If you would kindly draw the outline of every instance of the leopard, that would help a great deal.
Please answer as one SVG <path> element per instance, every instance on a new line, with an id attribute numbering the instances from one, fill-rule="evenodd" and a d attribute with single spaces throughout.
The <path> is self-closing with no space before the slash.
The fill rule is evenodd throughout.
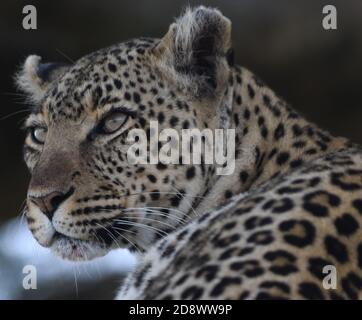
<path id="1" fill-rule="evenodd" d="M 143 37 L 129 40 L 91 53 L 72 63 L 42 62 L 42 57 L 35 55 L 28 56 L 15 75 L 17 87 L 26 94 L 31 110 L 25 124 L 24 158 L 31 175 L 27 194 L 25 214 L 28 226 L 37 242 L 61 258 L 73 261 L 92 260 L 120 247 L 128 249 L 138 256 L 138 264 L 122 284 L 115 299 L 362 299 L 362 147 L 346 138 L 332 135 L 301 115 L 247 68 L 235 64 L 231 38 L 231 21 L 215 8 L 199 6 L 186 8 L 161 39 Z M 150 121 L 157 121 L 160 130 L 170 128 L 180 132 L 187 129 L 233 130 L 235 134 L 235 166 L 231 174 L 217 174 L 217 163 L 131 163 L 127 155 L 136 142 L 127 135 L 133 130 L 142 130 L 148 141 L 158 133 L 150 127 Z M 163 146 L 159 143 L 155 149 L 147 148 L 148 153 L 157 153 Z"/>

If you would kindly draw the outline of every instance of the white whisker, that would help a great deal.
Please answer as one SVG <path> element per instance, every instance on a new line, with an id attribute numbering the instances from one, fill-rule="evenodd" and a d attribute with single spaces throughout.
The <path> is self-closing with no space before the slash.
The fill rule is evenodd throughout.
<path id="1" fill-rule="evenodd" d="M 168 234 L 164 231 L 155 227 L 140 223 L 130 221 L 119 219 L 114 219 L 115 222 L 118 222 L 125 225 L 129 225 L 137 227 L 137 226 L 143 228 L 147 229 L 147 228 L 154 231 L 162 237 L 167 235 Z"/>
<path id="2" fill-rule="evenodd" d="M 141 217 L 142 220 L 147 220 L 147 221 L 159 223 L 164 225 L 170 228 L 175 229 L 175 226 L 173 226 L 167 223 L 160 220 L 153 219 L 151 218 Z M 140 217 L 130 216 L 123 216 L 123 218 L 130 219 L 135 219 Z"/>
<path id="3" fill-rule="evenodd" d="M 188 203 L 191 209 L 194 213 L 197 218 L 199 215 L 195 210 L 193 207 L 191 202 L 186 198 L 187 194 L 182 194 L 176 187 L 170 186 L 173 188 L 177 191 L 179 195 L 179 199 L 185 199 Z M 205 197 L 200 197 L 203 198 Z M 193 197 L 192 195 L 191 197 Z"/>

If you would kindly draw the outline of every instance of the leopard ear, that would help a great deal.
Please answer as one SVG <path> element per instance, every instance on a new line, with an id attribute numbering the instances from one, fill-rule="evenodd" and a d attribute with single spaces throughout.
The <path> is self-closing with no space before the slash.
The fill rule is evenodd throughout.
<path id="1" fill-rule="evenodd" d="M 28 94 L 31 102 L 36 103 L 40 101 L 44 95 L 50 84 L 64 74 L 69 67 L 67 64 L 61 63 L 41 63 L 41 57 L 35 55 L 31 55 L 26 58 L 25 62 L 18 73 L 15 76 L 15 81 L 18 88 L 22 91 Z"/>
<path id="2" fill-rule="evenodd" d="M 170 27 L 168 32 L 161 40 L 154 50 L 155 55 L 162 68 L 167 71 L 171 79 L 176 79 L 180 85 L 194 92 L 197 96 L 214 94 L 216 89 L 220 88 L 227 79 L 227 72 L 229 68 L 229 61 L 227 58 L 231 50 L 231 22 L 216 9 L 200 6 L 193 9 L 187 8 L 183 14 Z"/>

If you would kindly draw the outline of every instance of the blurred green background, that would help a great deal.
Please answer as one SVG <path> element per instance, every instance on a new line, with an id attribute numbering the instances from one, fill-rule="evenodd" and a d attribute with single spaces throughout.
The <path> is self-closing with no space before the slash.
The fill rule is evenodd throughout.
<path id="1" fill-rule="evenodd" d="M 161 37 L 167 30 L 174 17 L 188 4 L 203 4 L 217 7 L 233 21 L 233 39 L 237 63 L 247 67 L 256 73 L 298 110 L 306 116 L 334 133 L 346 136 L 357 142 L 362 142 L 361 118 L 362 114 L 361 92 L 362 82 L 362 0 L 331 1 L 309 0 L 228 0 L 216 1 L 146 0 L 98 1 L 94 0 L 60 1 L 23 1 L 1 0 L 0 5 L 0 30 L 1 48 L 0 97 L 1 101 L 0 116 L 0 222 L 17 215 L 25 195 L 29 177 L 22 159 L 22 143 L 25 135 L 19 128 L 26 115 L 22 110 L 26 108 L 13 85 L 12 76 L 17 67 L 28 54 L 37 54 L 49 61 L 66 61 L 65 55 L 74 60 L 94 50 L 134 37 L 142 36 Z M 338 11 L 338 30 L 328 32 L 322 28 L 322 7 L 327 4 L 334 4 Z M 38 29 L 27 31 L 22 28 L 22 7 L 27 4 L 34 4 L 38 10 Z"/>

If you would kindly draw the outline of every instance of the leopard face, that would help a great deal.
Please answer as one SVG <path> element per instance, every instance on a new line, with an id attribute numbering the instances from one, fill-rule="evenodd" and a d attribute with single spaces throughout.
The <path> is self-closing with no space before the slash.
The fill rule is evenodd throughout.
<path id="1" fill-rule="evenodd" d="M 151 120 L 158 121 L 159 129 L 172 128 L 179 131 L 188 128 L 218 128 L 222 111 L 220 107 L 227 92 L 230 69 L 226 54 L 229 48 L 230 22 L 215 10 L 211 9 L 213 14 L 205 14 L 204 9 L 192 14 L 200 21 L 206 20 L 197 30 L 186 16 L 176 21 L 162 39 L 136 39 L 98 51 L 82 58 L 72 65 L 41 63 L 41 58 L 33 55 L 28 57 L 17 76 L 17 85 L 26 92 L 33 107 L 25 125 L 27 132 L 24 149 L 24 157 L 31 174 L 27 197 L 27 220 L 31 231 L 38 242 L 63 258 L 73 260 L 89 259 L 106 254 L 112 248 L 125 247 L 142 252 L 158 238 L 172 231 L 193 215 L 192 208 L 195 198 L 204 192 L 205 182 L 215 172 L 212 164 L 206 167 L 180 164 L 131 164 L 126 155 L 131 143 L 126 136 L 131 129 L 143 129 L 149 140 L 155 132 L 151 132 L 149 124 Z"/>

